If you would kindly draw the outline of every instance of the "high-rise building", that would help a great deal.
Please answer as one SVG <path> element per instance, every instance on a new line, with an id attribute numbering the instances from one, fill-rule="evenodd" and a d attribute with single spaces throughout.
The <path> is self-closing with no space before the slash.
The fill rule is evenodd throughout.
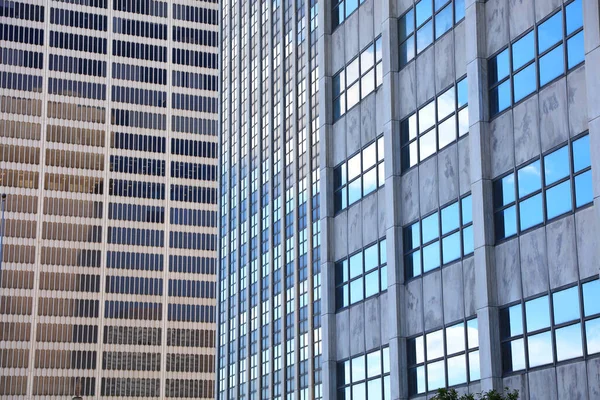
<path id="1" fill-rule="evenodd" d="M 24 0 L 0 2 L 0 193 L 7 194 L 0 294 L 0 399 L 106 398 L 213 398 L 215 389 L 216 289 L 218 204 L 218 89 L 219 5 L 217 0 Z"/>
<path id="2" fill-rule="evenodd" d="M 519 390 L 521 399 L 600 399 L 600 210 L 600 67 L 600 7 L 597 0 L 419 0 L 370 0 L 272 1 L 229 0 L 222 2 L 221 171 L 217 397 L 221 399 L 426 399 L 440 387 L 454 387 L 462 393 L 510 387 Z"/>

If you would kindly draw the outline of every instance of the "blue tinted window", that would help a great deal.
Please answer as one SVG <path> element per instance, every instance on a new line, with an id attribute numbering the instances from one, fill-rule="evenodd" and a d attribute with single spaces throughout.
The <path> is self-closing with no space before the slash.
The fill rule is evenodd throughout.
<path id="1" fill-rule="evenodd" d="M 445 264 L 458 259 L 461 257 L 461 236 L 459 231 L 453 234 L 442 239 L 443 264 Z"/>
<path id="2" fill-rule="evenodd" d="M 507 205 L 515 201 L 514 175 L 511 174 L 495 182 L 495 186 L 494 190 L 495 194 L 495 203 L 496 207 L 499 207 Z"/>
<path id="3" fill-rule="evenodd" d="M 592 173 L 590 170 L 575 177 L 575 187 L 576 207 L 580 207 L 593 201 Z"/>
<path id="4" fill-rule="evenodd" d="M 490 60 L 488 66 L 489 82 L 491 85 L 500 81 L 506 77 L 508 77 L 510 72 L 509 67 L 509 57 L 508 48 L 501 53 L 496 56 Z"/>
<path id="5" fill-rule="evenodd" d="M 566 7 L 566 34 L 569 35 L 577 30 L 583 26 L 582 8 L 582 4 L 581 0 L 575 0 Z"/>
<path id="6" fill-rule="evenodd" d="M 410 8 L 412 9 L 409 11 L 400 18 L 399 25 L 399 29 L 400 41 L 404 40 L 414 32 L 414 9 Z"/>
<path id="7" fill-rule="evenodd" d="M 534 33 L 532 30 L 531 32 L 516 42 L 512 46 L 512 65 L 514 72 L 534 59 L 535 53 Z"/>
<path id="8" fill-rule="evenodd" d="M 437 39 L 452 28 L 453 24 L 452 4 L 450 3 L 441 11 L 436 15 L 435 19 L 436 39 Z"/>
<path id="9" fill-rule="evenodd" d="M 510 81 L 507 81 L 492 89 L 490 95 L 490 111 L 491 115 L 495 115 L 511 106 L 511 88 Z"/>
<path id="10" fill-rule="evenodd" d="M 539 224 L 543 222 L 543 211 L 542 197 L 541 193 L 521 202 L 519 206 L 520 208 L 520 229 L 525 230 Z"/>
<path id="11" fill-rule="evenodd" d="M 512 206 L 502 211 L 496 213 L 495 220 L 495 224 L 496 238 L 499 239 L 509 237 L 517 233 L 516 222 L 516 207 Z"/>
<path id="12" fill-rule="evenodd" d="M 554 324 L 560 324 L 571 321 L 576 320 L 580 318 L 579 295 L 579 290 L 577 286 L 560 291 L 553 294 L 553 302 Z"/>
<path id="13" fill-rule="evenodd" d="M 581 324 L 575 324 L 555 330 L 556 343 L 557 361 L 558 362 L 583 356 L 581 330 Z"/>
<path id="14" fill-rule="evenodd" d="M 422 235 L 423 243 L 426 243 L 438 237 L 439 233 L 438 215 L 439 214 L 435 213 L 430 216 L 422 220 Z"/>
<path id="15" fill-rule="evenodd" d="M 550 331 L 528 337 L 528 342 L 529 366 L 532 368 L 537 366 L 549 364 L 553 362 L 552 339 Z"/>
<path id="16" fill-rule="evenodd" d="M 455 9 L 455 22 L 457 22 L 461 20 L 465 17 L 465 7 L 464 0 L 456 0 L 454 1 Z"/>
<path id="17" fill-rule="evenodd" d="M 561 41 L 563 35 L 562 18 L 562 11 L 556 14 L 540 25 L 538 27 L 538 51 L 540 54 L 544 52 L 560 41 Z"/>
<path id="18" fill-rule="evenodd" d="M 584 32 L 582 31 L 572 37 L 568 40 L 567 45 L 568 68 L 570 69 L 584 61 L 585 56 L 584 47 Z"/>
<path id="19" fill-rule="evenodd" d="M 547 54 L 540 58 L 539 62 L 540 78 L 540 86 L 543 86 L 557 77 L 564 73 L 563 52 L 563 46 L 562 44 Z"/>
<path id="20" fill-rule="evenodd" d="M 416 4 L 416 25 L 419 26 L 423 24 L 426 20 L 432 16 L 432 4 L 431 0 L 422 0 Z"/>
<path id="21" fill-rule="evenodd" d="M 445 234 L 449 232 L 459 228 L 460 225 L 459 220 L 459 206 L 458 202 L 457 202 L 443 209 L 441 213 L 442 219 L 442 234 Z"/>
<path id="22" fill-rule="evenodd" d="M 590 153 L 589 134 L 583 137 L 574 141 L 572 145 L 573 151 L 573 158 L 574 172 L 576 173 L 590 166 L 591 165 L 590 158 Z"/>
<path id="23" fill-rule="evenodd" d="M 514 75 L 514 102 L 516 103 L 535 91 L 537 82 L 536 75 L 536 68 L 535 64 L 532 64 L 527 67 L 521 71 Z"/>
<path id="24" fill-rule="evenodd" d="M 420 231 L 419 227 L 420 225 L 418 222 L 406 228 L 405 227 L 403 237 L 404 235 L 404 244 L 405 250 L 411 250 L 417 247 L 419 247 L 420 243 Z"/>
<path id="25" fill-rule="evenodd" d="M 563 214 L 572 210 L 571 199 L 571 181 L 568 180 L 551 188 L 546 191 L 547 218 L 551 219 Z"/>
<path id="26" fill-rule="evenodd" d="M 432 21 L 430 21 L 422 27 L 417 31 L 417 40 L 416 45 L 418 54 L 422 51 L 433 42 L 433 25 Z M 424 2 L 424 0 L 421 1 Z"/>
<path id="27" fill-rule="evenodd" d="M 582 289 L 583 293 L 584 314 L 586 317 L 600 313 L 600 280 L 595 280 L 584 284 Z"/>
<path id="28" fill-rule="evenodd" d="M 472 225 L 468 227 L 463 229 L 463 252 L 465 256 L 474 252 L 473 226 Z"/>
<path id="29" fill-rule="evenodd" d="M 560 180 L 568 176 L 570 168 L 569 165 L 569 150 L 568 146 L 566 146 L 544 157 L 544 170 L 545 184 L 549 185 Z"/>
<path id="30" fill-rule="evenodd" d="M 533 332 L 550 326 L 549 305 L 549 300 L 547 295 L 542 297 L 528 301 L 525 303 L 527 327 L 527 332 Z"/>
<path id="31" fill-rule="evenodd" d="M 519 198 L 521 198 L 536 191 L 541 189 L 541 167 L 539 160 L 519 169 L 518 174 L 518 190 Z"/>
<path id="32" fill-rule="evenodd" d="M 468 102 L 468 93 L 467 78 L 465 78 L 458 82 L 457 83 L 457 90 L 458 106 L 459 108 L 467 104 Z"/>
<path id="33" fill-rule="evenodd" d="M 468 196 L 462 199 L 462 223 L 465 224 L 472 222 L 472 196 Z"/>
<path id="34" fill-rule="evenodd" d="M 437 241 L 423 248 L 423 268 L 424 272 L 432 270 L 440 266 L 440 256 L 439 241 Z"/>

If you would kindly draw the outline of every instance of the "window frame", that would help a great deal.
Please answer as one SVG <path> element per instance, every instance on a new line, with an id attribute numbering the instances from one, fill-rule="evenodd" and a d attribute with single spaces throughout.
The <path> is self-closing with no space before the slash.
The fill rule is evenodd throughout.
<path id="1" fill-rule="evenodd" d="M 575 172 L 573 144 L 587 136 L 589 140 L 589 131 L 586 131 L 576 136 L 575 136 L 532 159 L 513 168 L 508 172 L 493 180 L 493 191 L 494 205 L 493 209 L 494 225 L 494 235 L 496 245 L 553 222 L 557 220 L 593 205 L 593 200 L 578 207 L 577 204 L 575 179 L 580 176 L 592 170 L 591 164 Z M 545 161 L 546 157 L 559 151 L 568 146 L 569 164 L 569 174 L 549 184 L 546 184 L 545 169 Z M 571 209 L 558 215 L 548 218 L 547 191 L 567 182 L 570 182 L 571 194 L 570 192 L 571 205 Z M 522 230 L 520 225 L 521 219 L 521 214 L 520 209 L 523 202 L 533 198 L 538 195 L 541 195 L 542 201 L 542 221 L 526 228 Z M 519 171 L 524 169 L 537 162 L 540 162 L 540 187 L 537 189 L 519 198 Z M 510 235 L 499 237 L 497 227 L 498 215 L 515 206 L 516 232 Z M 506 204 L 496 205 L 498 183 L 513 174 L 513 201 Z"/>
<path id="2" fill-rule="evenodd" d="M 364 384 L 366 394 L 368 399 L 368 383 L 380 379 L 381 383 L 382 394 L 385 399 L 385 378 L 391 379 L 390 352 L 389 346 L 382 346 L 372 350 L 359 353 L 347 358 L 337 361 L 336 368 L 336 395 L 339 398 L 341 392 L 348 390 L 352 393 L 352 388 L 356 385 Z M 380 354 L 380 374 L 369 377 L 367 356 L 371 354 L 378 353 Z M 354 382 L 352 378 L 352 366 L 353 360 L 363 356 L 364 365 L 364 377 Z M 345 382 L 341 386 L 339 377 L 342 370 L 344 370 L 345 363 L 349 363 L 350 375 L 350 382 Z M 385 363 L 385 356 L 386 352 L 388 361 L 387 370 Z M 351 393 L 350 398 L 346 397 L 348 400 L 353 397 Z"/>
<path id="3" fill-rule="evenodd" d="M 451 264 L 473 256 L 474 251 L 465 254 L 465 244 L 464 231 L 473 227 L 472 209 L 471 212 L 471 220 L 465 223 L 463 220 L 463 202 L 470 197 L 472 203 L 472 195 L 470 192 L 446 204 L 408 224 L 403 226 L 403 256 L 405 272 L 405 281 L 417 279 Z M 459 257 L 444 263 L 443 252 L 443 240 L 459 232 L 461 247 Z M 442 221 L 442 210 L 454 205 L 458 203 L 458 210 L 459 226 L 443 234 Z M 438 242 L 439 250 L 438 248 L 439 264 L 437 267 L 425 271 L 424 260 L 424 249 L 429 246 Z M 423 233 L 422 222 L 426 219 L 437 214 L 437 223 L 438 235 L 424 243 L 423 241 Z M 410 249 L 407 249 L 406 237 L 407 235 L 407 230 L 418 223 L 419 233 L 419 244 Z M 413 275 L 414 269 L 414 264 L 412 269 L 408 269 L 406 260 L 418 251 L 419 255 L 419 273 Z"/>
<path id="4" fill-rule="evenodd" d="M 589 353 L 586 325 L 589 321 L 600 321 L 600 312 L 594 314 L 586 315 L 584 308 L 584 298 L 583 287 L 592 282 L 600 282 L 600 277 L 596 275 L 591 277 L 566 285 L 506 304 L 500 308 L 500 313 L 513 307 L 520 306 L 520 321 L 522 325 L 522 330 L 521 334 L 503 336 L 504 322 L 501 314 L 500 319 L 500 339 L 502 359 L 502 372 L 504 377 L 525 373 L 539 369 L 558 366 L 578 360 L 585 360 L 600 355 L 600 352 Z M 580 324 L 581 336 L 581 356 L 558 360 L 556 333 L 560 329 L 577 325 Z M 579 313 L 578 318 L 556 324 L 554 308 L 554 294 L 577 288 Z M 550 344 L 552 348 L 552 362 L 531 367 L 529 353 L 529 338 L 541 334 L 550 332 Z M 529 332 L 527 326 L 527 315 L 526 304 L 529 302 L 548 297 L 548 307 L 549 325 Z M 523 352 L 524 368 L 521 369 L 506 371 L 504 347 L 517 340 L 523 340 Z"/>
<path id="5" fill-rule="evenodd" d="M 585 58 L 581 61 L 569 68 L 569 61 L 568 42 L 574 37 L 584 31 L 583 20 L 582 15 L 582 25 L 569 34 L 567 32 L 567 7 L 581 0 L 573 0 L 567 3 L 564 3 L 515 39 L 488 58 L 488 70 L 490 70 L 489 66 L 493 60 L 506 51 L 508 52 L 508 75 L 493 83 L 490 73 L 488 80 L 488 94 L 489 98 L 488 103 L 490 118 L 491 121 L 506 111 L 523 102 L 543 88 L 559 80 L 580 66 L 585 63 Z M 539 28 L 541 26 L 561 12 L 562 35 L 561 39 L 551 45 L 546 49 L 540 53 L 539 50 Z M 563 61 L 563 66 L 562 73 L 546 82 L 542 84 L 541 77 L 540 60 L 553 51 L 557 49 L 562 46 Z M 532 32 L 534 43 L 533 54 L 533 58 L 517 68 L 513 70 L 513 46 Z M 519 100 L 515 100 L 515 88 L 514 77 L 532 65 L 535 65 L 535 89 L 531 92 L 524 95 Z M 504 108 L 496 110 L 492 107 L 494 96 L 492 96 L 492 92 L 508 81 L 510 82 L 510 104 Z"/>

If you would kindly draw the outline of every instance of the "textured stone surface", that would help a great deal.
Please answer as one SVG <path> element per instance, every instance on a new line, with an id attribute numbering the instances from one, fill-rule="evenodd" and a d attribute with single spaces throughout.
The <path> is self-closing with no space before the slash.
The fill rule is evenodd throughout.
<path id="1" fill-rule="evenodd" d="M 549 272 L 550 282 L 551 288 L 555 288 L 577 281 L 578 274 L 577 267 L 577 258 L 575 238 L 574 220 L 574 216 L 567 216 L 547 225 L 546 231 L 547 233 L 547 241 Z"/>
<path id="2" fill-rule="evenodd" d="M 347 153 L 349 156 L 354 154 L 361 149 L 361 140 L 360 127 L 361 125 L 360 114 L 361 106 L 356 106 L 349 110 L 346 114 L 345 118 L 346 126 L 346 132 L 345 130 L 346 139 Z"/>
<path id="3" fill-rule="evenodd" d="M 342 359 L 350 357 L 350 321 L 349 316 L 350 314 L 349 310 L 345 310 L 340 312 L 335 315 L 336 327 L 335 326 L 336 338 L 335 342 L 336 344 L 336 351 L 337 359 Z"/>
<path id="4" fill-rule="evenodd" d="M 361 101 L 360 106 L 361 113 L 360 114 L 360 134 L 362 147 L 373 140 L 383 132 L 376 131 L 376 113 L 377 103 L 376 101 L 377 97 L 373 95 L 370 95 Z"/>
<path id="5" fill-rule="evenodd" d="M 587 107 L 584 106 L 587 101 L 586 74 L 586 67 L 584 65 L 569 73 L 567 77 L 567 97 L 568 103 L 569 131 L 571 136 L 577 135 L 588 129 L 588 120 Z"/>
<path id="6" fill-rule="evenodd" d="M 365 327 L 365 349 L 368 351 L 381 346 L 381 336 L 380 299 L 377 297 L 365 301 L 364 309 L 365 315 L 364 319 Z"/>
<path id="7" fill-rule="evenodd" d="M 474 315 L 476 312 L 476 293 L 475 288 L 476 282 L 474 256 L 464 260 L 463 263 L 463 279 L 464 291 L 465 311 L 465 315 L 468 316 Z"/>
<path id="8" fill-rule="evenodd" d="M 557 367 L 557 377 L 558 397 L 559 399 L 580 400 L 588 400 L 586 384 L 586 366 L 585 361 L 574 363 L 572 363 Z"/>
<path id="9" fill-rule="evenodd" d="M 556 382 L 556 376 L 554 368 L 548 368 L 535 371 L 529 373 L 529 384 L 530 400 L 558 400 Z"/>
<path id="10" fill-rule="evenodd" d="M 436 157 L 433 157 L 420 164 L 418 168 L 419 172 L 419 183 L 420 211 L 421 215 L 424 215 L 438 207 L 438 188 L 437 161 Z"/>
<path id="11" fill-rule="evenodd" d="M 443 325 L 442 304 L 442 294 L 441 271 L 436 271 L 423 277 L 423 295 L 424 317 L 424 329 L 427 330 L 436 328 Z"/>
<path id="12" fill-rule="evenodd" d="M 403 119 L 416 110 L 416 104 L 417 100 L 416 95 L 416 80 L 415 63 L 413 62 L 399 71 L 398 88 L 397 90 L 399 98 L 402 99 L 399 103 L 399 117 Z"/>
<path id="13" fill-rule="evenodd" d="M 438 155 L 438 166 L 439 188 L 439 203 L 443 205 L 457 199 L 458 195 L 459 177 L 459 168 L 458 159 L 457 144 L 452 144 L 441 151 Z"/>
<path id="14" fill-rule="evenodd" d="M 491 155 L 491 170 L 493 177 L 499 176 L 514 167 L 514 143 L 512 114 L 509 110 L 489 123 L 489 135 Z"/>
<path id="15" fill-rule="evenodd" d="M 335 217 L 333 221 L 333 232 L 334 236 L 332 242 L 333 240 L 334 248 L 333 254 L 334 256 L 334 260 L 338 260 L 347 256 L 348 254 L 348 223 L 347 212 L 342 212 Z"/>
<path id="16" fill-rule="evenodd" d="M 333 133 L 333 143 L 336 144 L 328 148 L 332 155 L 332 166 L 335 166 L 346 160 L 347 156 L 346 147 L 346 124 L 345 117 L 344 116 L 333 125 L 332 135 Z"/>
<path id="17" fill-rule="evenodd" d="M 403 224 L 406 224 L 416 219 L 419 215 L 419 170 L 415 168 L 402 175 L 402 208 Z"/>
<path id="18" fill-rule="evenodd" d="M 546 237 L 544 228 L 540 228 L 519 237 L 520 244 L 521 268 L 523 287 L 523 297 L 529 297 L 547 291 L 549 287 L 548 276 L 548 271 L 546 255 Z"/>
<path id="19" fill-rule="evenodd" d="M 487 35 L 485 35 L 487 42 L 487 56 L 489 57 L 499 50 L 508 43 L 509 39 L 508 22 L 508 0 L 488 0 L 485 5 L 486 22 L 487 30 Z"/>
<path id="20" fill-rule="evenodd" d="M 439 93 L 444 89 L 453 84 L 455 75 L 453 67 L 454 63 L 454 39 L 452 33 L 446 34 L 436 41 L 434 46 L 435 50 L 435 65 L 443 65 L 447 67 L 443 68 L 435 68 L 435 88 L 437 93 Z"/>
<path id="21" fill-rule="evenodd" d="M 561 0 L 546 0 L 542 1 L 535 1 L 535 8 L 536 22 L 537 22 L 546 17 L 552 12 L 558 8 L 561 4 Z"/>
<path id="22" fill-rule="evenodd" d="M 514 128 L 514 141 L 515 163 L 518 165 L 530 160 L 540 154 L 539 112 L 537 95 L 535 95 L 525 101 L 515 106 L 513 110 Z"/>
<path id="23" fill-rule="evenodd" d="M 471 190 L 471 167 L 470 146 L 469 137 L 467 137 L 462 139 L 458 141 L 458 155 L 459 171 L 459 175 L 460 195 L 465 194 Z"/>
<path id="24" fill-rule="evenodd" d="M 423 332 L 423 305 L 422 282 L 420 278 L 415 280 L 411 281 L 406 285 L 405 304 L 405 313 L 406 319 L 403 320 L 406 334 L 402 336 L 408 336 Z"/>
<path id="25" fill-rule="evenodd" d="M 519 245 L 517 239 L 513 239 L 496 246 L 495 253 L 496 279 L 498 298 L 498 304 L 501 305 L 516 301 L 522 297 L 521 286 L 521 282 L 519 256 Z"/>
<path id="26" fill-rule="evenodd" d="M 594 212 L 594 207 L 575 212 L 575 222 L 576 238 L 577 254 L 580 278 L 584 279 L 598 274 L 598 264 L 599 256 L 600 240 L 598 236 L 598 221 Z"/>
<path id="27" fill-rule="evenodd" d="M 420 106 L 435 96 L 435 57 L 434 46 L 431 46 L 420 54 L 416 59 L 416 77 L 417 99 L 417 106 Z"/>
<path id="28" fill-rule="evenodd" d="M 444 323 L 447 324 L 464 318 L 464 299 L 462 262 L 457 262 L 446 267 L 442 271 L 443 301 Z"/>
<path id="29" fill-rule="evenodd" d="M 509 19 L 510 37 L 512 41 L 534 25 L 535 16 L 534 7 L 534 2 L 530 0 L 509 0 Z"/>
<path id="30" fill-rule="evenodd" d="M 363 246 L 362 234 L 363 230 L 362 219 L 362 203 L 358 202 L 348 208 L 347 212 L 348 220 L 347 232 L 348 250 L 349 253 L 352 253 L 362 248 Z"/>
<path id="31" fill-rule="evenodd" d="M 454 52 L 455 68 L 455 78 L 458 79 L 462 77 L 466 74 L 466 48 L 465 27 L 465 23 L 464 21 L 455 26 L 454 31 L 455 44 L 454 46 L 455 54 Z"/>
<path id="32" fill-rule="evenodd" d="M 589 400 L 600 400 L 600 358 L 594 358 L 587 361 L 587 375 L 589 394 Z"/>
<path id="33" fill-rule="evenodd" d="M 566 89 L 566 77 L 549 85 L 541 90 L 539 94 L 539 104 L 540 126 L 542 150 L 544 152 L 566 141 L 569 135 L 567 98 Z"/>
<path id="34" fill-rule="evenodd" d="M 365 352 L 365 307 L 364 303 L 358 303 L 350 308 L 350 321 L 349 325 L 350 335 L 350 356 Z"/>
<path id="35" fill-rule="evenodd" d="M 371 194 L 363 199 L 361 203 L 362 209 L 362 222 L 361 226 L 368 229 L 363 229 L 362 234 L 364 243 L 369 243 L 373 242 L 379 238 L 378 231 L 379 220 L 378 219 L 379 216 L 378 211 L 378 198 L 377 194 Z"/>

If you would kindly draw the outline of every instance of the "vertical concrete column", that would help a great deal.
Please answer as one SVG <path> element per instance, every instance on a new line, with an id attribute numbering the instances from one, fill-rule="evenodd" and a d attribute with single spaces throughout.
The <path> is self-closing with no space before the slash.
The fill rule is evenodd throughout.
<path id="1" fill-rule="evenodd" d="M 488 131 L 489 122 L 487 72 L 485 0 L 467 0 L 466 5 L 466 51 L 468 86 L 469 116 L 469 134 L 471 157 L 471 187 L 473 204 L 474 250 L 476 285 L 476 305 L 479 324 L 481 386 L 481 390 L 502 389 L 501 355 L 497 301 L 495 280 L 493 202 Z"/>
<path id="2" fill-rule="evenodd" d="M 332 227 L 334 212 L 332 199 L 333 193 L 333 120 L 331 90 L 333 71 L 331 65 L 332 50 L 331 41 L 331 0 L 324 0 L 319 9 L 317 35 L 318 33 L 318 51 L 317 62 L 319 66 L 319 91 L 320 95 L 319 110 L 319 124 L 321 149 L 319 164 L 320 171 L 321 215 L 321 290 L 322 355 L 323 399 L 336 399 L 336 320 L 334 287 L 335 289 L 335 279 L 333 245 L 332 239 L 333 231 Z"/>
<path id="3" fill-rule="evenodd" d="M 591 158 L 592 166 L 593 188 L 596 219 L 596 223 L 600 225 L 600 157 L 596 156 L 600 153 L 600 70 L 597 65 L 600 65 L 600 5 L 598 0 L 583 0 L 584 30 L 585 62 L 586 66 L 588 121 L 590 141 L 590 150 L 592 155 L 597 155 Z M 596 250 L 596 260 L 600 255 L 600 251 Z"/>
<path id="4" fill-rule="evenodd" d="M 402 241 L 401 194 L 401 153 L 399 111 L 400 106 L 398 75 L 399 68 L 398 11 L 397 0 L 384 0 L 383 3 L 381 28 L 382 34 L 383 68 L 383 104 L 391 106 L 384 107 L 383 118 L 385 153 L 385 198 L 386 218 L 385 222 L 388 266 L 388 283 L 387 306 L 388 332 L 385 332 L 382 342 L 388 341 L 390 350 L 390 370 L 392 378 L 390 381 L 391 399 L 408 399 L 407 367 L 405 331 L 403 327 L 404 292 L 405 294 Z"/>

